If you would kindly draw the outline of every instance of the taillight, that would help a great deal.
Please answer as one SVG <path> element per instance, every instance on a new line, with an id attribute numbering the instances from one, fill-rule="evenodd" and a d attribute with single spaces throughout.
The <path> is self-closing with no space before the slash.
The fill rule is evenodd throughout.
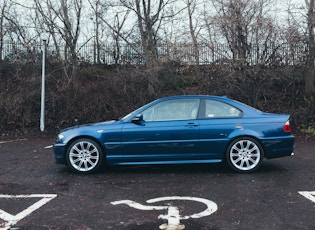
<path id="1" fill-rule="evenodd" d="M 283 128 L 284 132 L 291 132 L 291 128 L 290 123 L 291 122 L 287 121 L 284 126 Z"/>

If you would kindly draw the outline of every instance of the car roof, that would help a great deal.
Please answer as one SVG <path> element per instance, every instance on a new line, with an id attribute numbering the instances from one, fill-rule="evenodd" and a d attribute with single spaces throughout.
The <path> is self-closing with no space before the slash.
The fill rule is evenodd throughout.
<path id="1" fill-rule="evenodd" d="M 209 99 L 216 100 L 227 103 L 236 107 L 249 115 L 250 113 L 251 115 L 263 112 L 253 107 L 239 101 L 234 100 L 229 98 L 225 95 L 221 96 L 207 95 L 175 95 L 173 96 L 169 96 L 158 99 L 155 102 L 167 100 L 176 99 L 185 99 L 190 98 L 205 99 Z"/>
<path id="2" fill-rule="evenodd" d="M 204 95 L 176 95 L 174 96 L 170 96 L 157 99 L 156 101 L 161 101 L 175 99 L 186 99 L 190 98 L 199 99 L 210 99 L 217 100 L 229 103 L 229 104 L 233 104 L 238 107 L 241 106 L 246 106 L 251 107 L 247 105 L 235 100 L 231 99 L 224 95 L 222 96 Z"/>
<path id="3" fill-rule="evenodd" d="M 222 96 L 205 95 L 175 95 L 173 96 L 169 96 L 161 98 L 159 99 L 164 99 L 166 100 L 174 98 L 174 99 L 183 98 L 206 98 L 210 99 L 208 98 L 219 99 L 226 98 L 228 97 L 224 95 Z"/>

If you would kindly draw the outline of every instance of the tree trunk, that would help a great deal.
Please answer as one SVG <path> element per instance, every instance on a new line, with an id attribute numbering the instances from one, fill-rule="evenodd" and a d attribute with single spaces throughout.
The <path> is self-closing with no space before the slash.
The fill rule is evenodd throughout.
<path id="1" fill-rule="evenodd" d="M 314 32 L 315 15 L 314 10 L 314 4 L 315 0 L 309 0 L 311 1 L 306 1 L 308 8 L 308 12 L 307 17 L 308 21 L 309 47 L 309 54 L 308 58 L 307 67 L 305 78 L 305 91 L 306 95 L 310 95 L 314 93 L 315 91 L 314 83 L 315 63 L 314 64 L 315 58 L 315 42 L 314 37 L 315 39 Z"/>

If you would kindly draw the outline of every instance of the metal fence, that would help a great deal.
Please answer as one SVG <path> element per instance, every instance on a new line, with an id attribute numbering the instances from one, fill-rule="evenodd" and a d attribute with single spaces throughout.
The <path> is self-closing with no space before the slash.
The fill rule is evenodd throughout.
<path id="1" fill-rule="evenodd" d="M 176 61 L 185 64 L 198 64 L 202 65 L 207 64 L 227 64 L 238 60 L 237 52 L 233 52 L 228 44 L 217 44 L 213 45 L 207 44 L 199 44 L 197 53 L 192 44 L 162 44 L 157 47 L 158 62 Z M 77 52 L 77 57 L 79 61 L 88 63 L 115 64 L 144 64 L 143 52 L 140 46 L 135 44 L 129 45 L 120 45 L 119 49 L 115 48 L 116 46 L 112 44 L 101 44 L 97 46 L 92 42 L 82 45 L 78 45 Z M 250 65 L 254 65 L 259 63 L 264 64 L 291 65 L 299 65 L 306 62 L 308 51 L 308 46 L 304 43 L 299 43 L 295 44 L 282 44 L 278 45 L 274 44 L 264 45 L 255 45 L 246 50 L 246 62 Z M 41 44 L 35 43 L 26 46 L 21 43 L 9 42 L 4 42 L 0 48 L 0 60 L 13 61 L 39 61 L 41 53 Z M 66 50 L 61 50 L 58 54 L 54 46 L 48 45 L 47 50 L 48 57 L 60 61 L 67 61 L 69 55 Z"/>

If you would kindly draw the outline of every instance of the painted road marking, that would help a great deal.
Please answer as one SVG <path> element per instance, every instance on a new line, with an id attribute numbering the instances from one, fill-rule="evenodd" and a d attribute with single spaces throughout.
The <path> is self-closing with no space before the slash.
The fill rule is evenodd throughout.
<path id="1" fill-rule="evenodd" d="M 129 200 L 123 200 L 111 202 L 111 204 L 115 205 L 122 204 L 126 204 L 134 208 L 141 210 L 168 210 L 168 213 L 165 215 L 159 215 L 158 218 L 168 220 L 168 223 L 160 225 L 159 229 L 172 230 L 177 230 L 184 229 L 185 225 L 181 224 L 179 220 L 183 220 L 191 218 L 200 218 L 206 216 L 208 216 L 217 211 L 218 207 L 216 203 L 206 199 L 195 197 L 189 197 L 174 196 L 170 197 L 161 197 L 152 199 L 145 201 L 150 204 L 163 201 L 175 201 L 173 200 L 194 201 L 203 203 L 208 207 L 203 211 L 192 215 L 180 216 L 178 207 L 167 205 L 169 206 L 153 206 L 143 205 L 133 201 Z"/>
<path id="2" fill-rule="evenodd" d="M 4 144 L 18 141 L 25 141 L 29 139 L 17 139 L 15 140 L 1 141 L 0 140 L 0 144 Z"/>
<path id="3" fill-rule="evenodd" d="M 315 191 L 299 191 L 299 194 L 310 200 L 315 203 Z"/>
<path id="4" fill-rule="evenodd" d="M 10 229 L 11 226 L 16 224 L 16 223 L 32 213 L 33 212 L 41 207 L 57 196 L 56 194 L 40 194 L 20 195 L 1 195 L 0 193 L 0 199 L 3 198 L 8 199 L 29 198 L 41 198 L 39 201 L 35 202 L 35 203 L 19 213 L 15 215 L 10 214 L 5 211 L 0 209 L 0 219 L 4 220 L 4 225 L 0 225 L 0 229 L 2 230 L 6 230 Z"/>

